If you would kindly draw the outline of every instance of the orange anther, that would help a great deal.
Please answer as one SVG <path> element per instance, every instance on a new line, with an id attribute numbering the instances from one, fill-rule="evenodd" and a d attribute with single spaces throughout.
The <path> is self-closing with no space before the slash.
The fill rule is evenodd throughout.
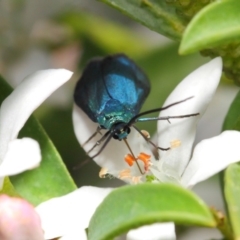
<path id="1" fill-rule="evenodd" d="M 124 159 L 125 159 L 125 160 L 129 166 L 132 166 L 135 160 L 135 159 L 131 154 L 127 154 Z"/>
<path id="2" fill-rule="evenodd" d="M 151 157 L 151 155 L 149 155 L 143 152 L 141 152 L 138 157 L 145 157 L 143 158 L 150 159 Z"/>
<path id="3" fill-rule="evenodd" d="M 144 163 L 144 167 L 145 171 L 148 171 L 148 167 L 149 169 L 151 155 L 149 155 L 145 153 L 141 152 L 138 157 L 138 159 L 142 161 Z"/>

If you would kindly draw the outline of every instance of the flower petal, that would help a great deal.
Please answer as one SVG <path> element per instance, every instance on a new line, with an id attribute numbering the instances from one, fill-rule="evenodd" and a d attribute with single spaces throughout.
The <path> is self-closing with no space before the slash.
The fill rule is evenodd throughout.
<path id="1" fill-rule="evenodd" d="M 177 116 L 196 113 L 200 113 L 200 116 L 189 117 L 187 118 L 170 119 L 171 124 L 167 121 L 158 121 L 158 144 L 162 147 L 172 147 L 172 149 L 168 151 L 161 151 L 160 154 L 161 160 L 159 163 L 160 170 L 171 177 L 174 176 L 179 180 L 191 156 L 192 147 L 196 132 L 196 126 L 199 119 L 205 111 L 214 94 L 220 80 L 222 69 L 222 61 L 220 57 L 218 57 L 197 69 L 189 75 L 181 82 L 178 85 L 170 95 L 164 104 L 166 106 L 175 102 L 180 101 L 193 96 L 193 98 L 160 112 L 159 117 L 170 116 Z"/>
<path id="2" fill-rule="evenodd" d="M 87 240 L 87 235 L 85 230 L 74 229 L 73 231 L 64 236 L 59 238 L 59 240 L 76 240 L 74 239 L 78 240 L 76 239 L 83 240 Z"/>
<path id="3" fill-rule="evenodd" d="M 35 109 L 53 92 L 68 80 L 72 77 L 72 72 L 64 69 L 52 69 L 46 70 L 39 71 L 25 78 L 23 82 L 3 101 L 0 111 L 0 160 L 1 162 L 7 150 L 7 146 L 9 142 L 17 137 L 18 133 L 23 126 L 26 121 Z"/>
<path id="4" fill-rule="evenodd" d="M 42 225 L 45 235 L 45 239 L 50 239 L 62 236 L 66 237 L 70 234 L 75 234 L 75 231 L 81 232 L 87 228 L 90 220 L 95 210 L 102 201 L 109 193 L 113 189 L 107 188 L 108 189 L 103 189 L 95 187 L 81 187 L 81 188 L 73 192 L 61 197 L 51 199 L 38 205 L 36 209 L 41 219 Z"/>
<path id="5" fill-rule="evenodd" d="M 104 150 L 99 155 L 94 158 L 94 160 L 98 165 L 107 169 L 109 173 L 115 176 L 115 177 L 119 177 L 119 172 L 129 168 L 132 176 L 137 176 L 141 175 L 135 163 L 131 168 L 124 160 L 125 155 L 130 153 L 127 147 L 124 143 L 124 141 L 119 141 L 111 138 L 111 140 Z M 91 121 L 90 119 L 78 106 L 74 105 L 73 114 L 73 122 L 75 134 L 79 142 L 83 147 L 86 152 L 100 139 L 102 135 L 99 134 L 95 137 L 88 143 L 84 145 L 84 144 L 92 134 L 97 130 L 98 124 Z M 151 155 L 150 149 L 146 146 L 146 142 L 142 136 L 134 129 L 131 129 L 131 132 L 128 136 L 127 140 L 133 152 L 137 157 L 140 152 L 144 152 Z M 102 148 L 103 142 L 88 155 L 92 156 L 98 152 Z M 104 134 L 107 130 L 100 130 Z M 141 162 L 138 164 L 142 164 Z"/>
<path id="6" fill-rule="evenodd" d="M 8 146 L 8 149 L 0 168 L 0 177 L 6 177 L 4 176 L 14 175 L 36 167 L 39 166 L 41 159 L 41 154 L 40 147 L 37 141 L 34 140 L 30 138 L 25 138 L 21 139 L 16 139 L 10 142 Z"/>
<path id="7" fill-rule="evenodd" d="M 192 158 L 185 171 L 182 177 L 182 184 L 187 187 L 193 186 L 197 183 L 202 181 L 212 176 L 222 170 L 226 168 L 229 164 L 240 161 L 240 152 L 239 148 L 240 136 L 240 132 L 236 131 L 225 131 L 218 136 L 208 139 L 204 140 L 197 144 L 194 150 Z"/>
<path id="8" fill-rule="evenodd" d="M 158 223 L 146 226 L 141 227 L 137 229 L 131 230 L 127 235 L 127 240 L 172 240 L 176 239 L 175 228 L 175 227 L 174 223 L 170 222 L 168 223 Z"/>
<path id="9" fill-rule="evenodd" d="M 28 239 L 35 240 L 43 240 L 43 233 L 41 228 L 40 219 L 35 210 L 33 206 L 23 199 L 17 198 L 8 197 L 7 195 L 1 195 L 0 198 L 0 239 L 9 240 L 24 240 Z"/>

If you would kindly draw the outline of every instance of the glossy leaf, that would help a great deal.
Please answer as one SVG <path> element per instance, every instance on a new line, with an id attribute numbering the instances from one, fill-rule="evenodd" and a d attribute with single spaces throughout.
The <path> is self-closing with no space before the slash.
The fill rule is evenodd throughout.
<path id="1" fill-rule="evenodd" d="M 98 0 L 105 3 L 115 8 L 137 21 L 154 31 L 155 31 L 173 39 L 178 40 L 181 38 L 182 33 L 184 29 L 185 24 L 182 19 L 177 16 L 175 8 L 167 4 L 166 1 L 152 0 Z"/>
<path id="2" fill-rule="evenodd" d="M 228 212 L 231 223 L 235 238 L 236 239 L 240 238 L 240 201 L 239 203 L 240 195 L 240 189 L 239 185 L 240 179 L 240 163 L 236 163 L 229 166 L 224 173 L 224 192 L 228 210 Z M 240 108 L 240 91 L 236 96 L 233 102 L 230 107 L 224 122 L 223 129 L 224 130 L 230 130 L 234 129 L 239 131 L 240 129 L 240 114 L 239 110 Z"/>
<path id="3" fill-rule="evenodd" d="M 30 117 L 23 129 L 21 131 L 19 137 L 28 136 L 33 138 L 38 141 L 41 147 L 42 159 L 41 165 L 36 169 L 29 171 L 23 173 L 10 178 L 15 190 L 23 197 L 33 204 L 36 205 L 40 203 L 53 197 L 61 196 L 74 190 L 76 187 L 60 157 L 57 151 L 41 126 L 34 117 Z M 0 103 L 11 93 L 11 89 L 5 81 L 0 77 Z"/>
<path id="4" fill-rule="evenodd" d="M 240 38 L 240 20 L 239 16 L 240 8 L 240 2 L 237 0 L 229 0 L 227 1 L 216 1 L 204 8 L 195 16 L 187 27 L 184 33 L 179 52 L 182 54 L 186 54 L 206 48 L 218 46 Z"/>
<path id="5" fill-rule="evenodd" d="M 240 110 L 239 112 L 240 106 L 240 91 L 239 91 L 231 105 L 226 116 L 223 126 L 223 130 L 240 130 Z"/>
<path id="6" fill-rule="evenodd" d="M 240 188 L 239 184 L 240 180 L 240 164 L 233 164 L 229 166 L 225 172 L 224 178 L 225 180 L 224 192 L 227 204 L 229 216 L 231 223 L 235 239 L 240 239 L 240 201 L 239 203 L 240 195 Z"/>
<path id="7" fill-rule="evenodd" d="M 107 196 L 103 202 L 97 209 L 90 222 L 88 233 L 89 240 L 100 240 L 111 239 L 134 228 L 157 222 L 164 222 L 173 221 L 179 224 L 190 225 L 197 225 L 201 226 L 214 227 L 216 224 L 207 206 L 191 192 L 179 186 L 168 184 L 150 184 L 146 183 L 133 186 L 127 186 L 115 190 Z"/>

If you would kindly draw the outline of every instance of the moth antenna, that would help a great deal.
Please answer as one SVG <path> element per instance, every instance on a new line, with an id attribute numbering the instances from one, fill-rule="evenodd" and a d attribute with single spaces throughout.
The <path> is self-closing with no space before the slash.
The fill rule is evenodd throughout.
<path id="1" fill-rule="evenodd" d="M 195 96 L 190 96 L 192 97 L 189 97 L 180 101 L 175 102 L 164 107 L 154 109 L 143 112 L 138 114 L 131 119 L 127 125 L 127 126 L 131 126 L 134 122 L 136 122 L 137 119 L 141 116 L 155 112 L 159 112 L 160 111 L 165 110 L 171 107 L 179 104 L 188 100 L 192 99 Z"/>
<path id="2" fill-rule="evenodd" d="M 199 113 L 194 113 L 192 114 L 182 115 L 176 116 L 172 116 L 160 117 L 144 118 L 137 119 L 136 122 L 154 121 L 159 120 L 167 120 L 171 125 L 170 119 L 185 118 L 191 117 L 193 116 L 197 116 L 201 114 Z"/>

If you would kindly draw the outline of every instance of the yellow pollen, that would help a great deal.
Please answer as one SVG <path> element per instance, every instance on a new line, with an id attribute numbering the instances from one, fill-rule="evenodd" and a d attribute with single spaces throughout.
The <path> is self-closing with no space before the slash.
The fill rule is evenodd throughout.
<path id="1" fill-rule="evenodd" d="M 141 130 L 141 132 L 145 137 L 149 139 L 150 137 L 150 136 L 149 132 L 145 130 Z"/>
<path id="2" fill-rule="evenodd" d="M 143 182 L 141 180 L 142 176 L 133 176 L 132 179 L 131 179 L 133 184 L 137 184 Z"/>
<path id="3" fill-rule="evenodd" d="M 180 146 L 181 146 L 181 141 L 177 139 L 175 140 L 174 140 L 170 142 L 171 148 L 176 148 Z"/>
<path id="4" fill-rule="evenodd" d="M 101 178 L 105 178 L 106 176 L 107 173 L 108 175 L 108 169 L 106 168 L 101 168 L 100 172 L 99 173 L 99 177 Z"/>
<path id="5" fill-rule="evenodd" d="M 131 178 L 132 176 L 131 177 L 131 173 L 130 169 L 125 169 L 120 172 L 119 173 L 119 178 L 122 179 Z"/>

